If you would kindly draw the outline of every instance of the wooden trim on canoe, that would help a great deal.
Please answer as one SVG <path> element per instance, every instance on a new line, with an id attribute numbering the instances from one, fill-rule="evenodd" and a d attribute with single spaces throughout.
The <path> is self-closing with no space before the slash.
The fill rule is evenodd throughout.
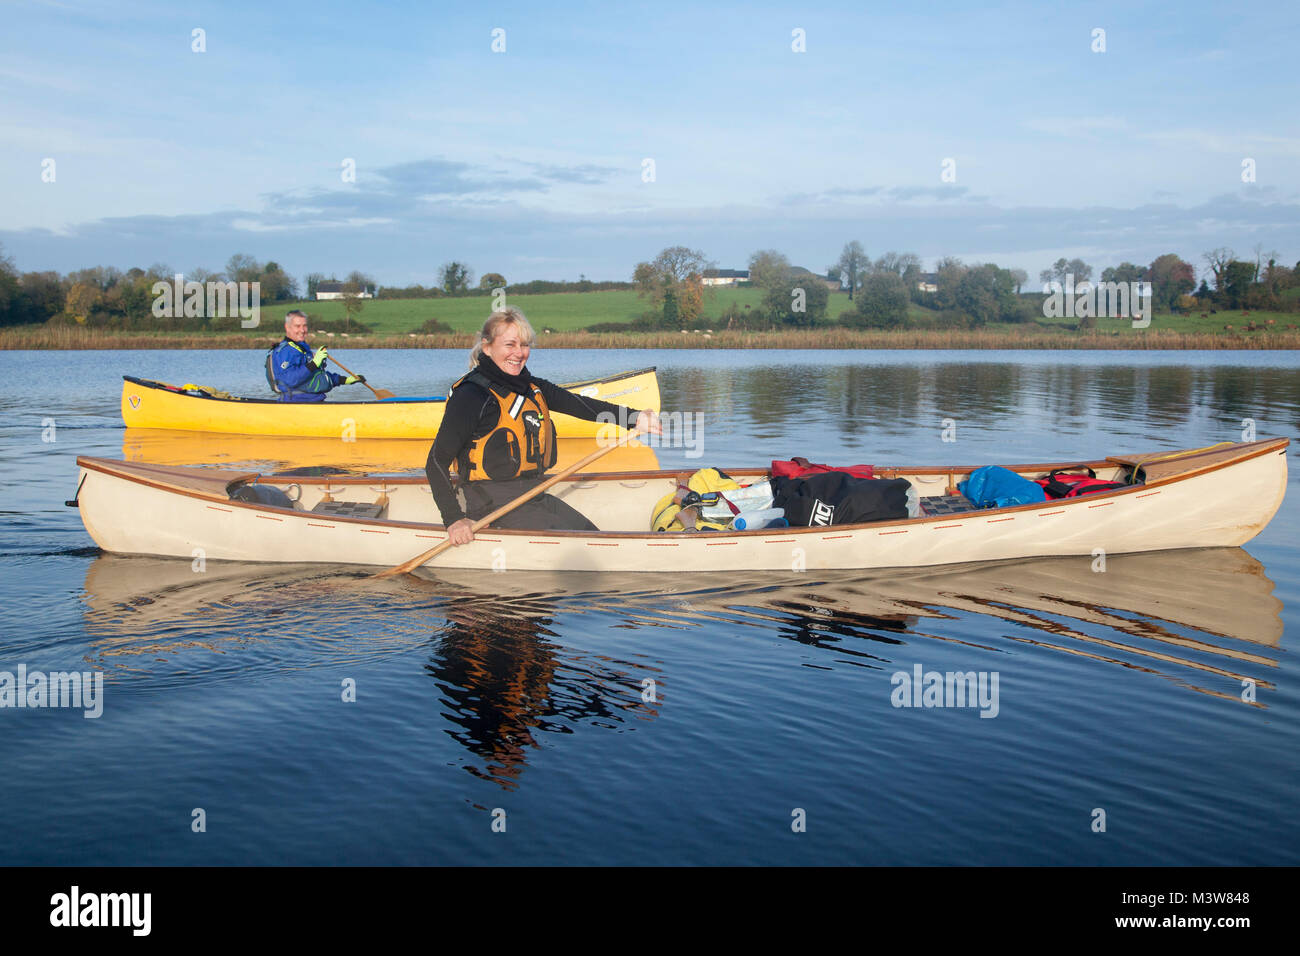
<path id="1" fill-rule="evenodd" d="M 79 467 L 138 481 L 144 476 L 148 479 L 142 482 L 156 487 L 172 489 L 184 493 L 199 492 L 199 497 L 218 497 L 224 500 L 229 497 L 229 488 L 234 484 L 259 477 L 259 473 L 226 469 L 156 465 L 147 463 L 119 462 L 96 457 L 78 456 L 77 463 Z"/>

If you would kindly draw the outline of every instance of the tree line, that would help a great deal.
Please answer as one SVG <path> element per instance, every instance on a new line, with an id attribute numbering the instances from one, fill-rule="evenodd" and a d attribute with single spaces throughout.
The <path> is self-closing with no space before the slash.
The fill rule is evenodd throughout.
<path id="1" fill-rule="evenodd" d="M 838 318 L 841 323 L 858 327 L 895 328 L 906 323 L 910 303 L 948 314 L 948 323 L 955 326 L 979 325 L 989 321 L 1021 321 L 1030 317 L 1029 307 L 1016 296 L 1027 275 L 1017 270 L 1005 270 L 993 265 L 966 266 L 953 257 L 939 261 L 936 292 L 921 289 L 921 259 L 915 254 L 890 251 L 872 260 L 857 240 L 846 244 L 839 261 L 822 276 L 792 264 L 780 250 L 765 249 L 754 252 L 748 260 L 749 279 L 736 285 L 761 289 L 764 294 L 759 306 L 730 304 L 717 321 L 727 328 L 806 327 L 825 323 L 830 291 L 846 291 L 856 307 Z M 704 285 L 704 272 L 714 267 L 701 251 L 679 246 L 664 249 L 655 259 L 636 265 L 632 283 L 650 307 L 635 323 L 642 328 L 696 328 L 714 287 Z"/>
<path id="2" fill-rule="evenodd" d="M 99 266 L 77 270 L 64 275 L 51 271 L 19 273 L 10 258 L 0 248 L 0 326 L 37 323 L 78 324 L 103 328 L 193 329 L 196 321 L 210 328 L 228 330 L 240 329 L 239 316 L 161 317 L 154 315 L 155 283 L 174 283 L 175 274 L 169 266 L 159 263 L 146 268 L 133 267 L 124 271 L 112 266 Z M 261 304 L 291 301 L 298 297 L 298 283 L 274 261 L 263 262 L 238 253 L 230 258 L 223 273 L 197 268 L 185 276 L 185 280 L 205 284 L 209 282 L 258 282 Z"/>
<path id="3" fill-rule="evenodd" d="M 857 240 L 846 243 L 838 260 L 821 276 L 791 264 L 785 254 L 773 249 L 758 250 L 749 257 L 749 280 L 737 284 L 763 290 L 758 306 L 730 304 L 716 322 L 731 328 L 805 327 L 825 323 L 830 291 L 846 292 L 854 307 L 839 317 L 841 324 L 869 328 L 925 327 L 968 328 L 995 322 L 1029 322 L 1042 316 L 1042 297 L 1024 288 L 1029 278 L 1025 271 L 946 257 L 939 260 L 932 274 L 923 272 L 922 260 L 915 253 L 888 251 L 872 259 Z M 306 298 L 314 298 L 322 281 L 341 282 L 347 329 L 364 330 L 357 322 L 366 294 L 386 299 L 486 296 L 501 288 L 515 295 L 634 289 L 648 306 L 632 327 L 670 329 L 698 327 L 714 287 L 704 285 L 704 273 L 715 266 L 702 251 L 674 245 L 634 267 L 632 281 L 532 281 L 510 285 L 500 272 L 485 272 L 475 285 L 473 269 L 456 259 L 438 268 L 436 285 L 381 288 L 365 273 L 355 270 L 343 280 L 312 272 L 305 277 Z M 196 317 L 155 317 L 153 284 L 174 281 L 174 272 L 164 264 L 125 270 L 100 265 L 62 275 L 52 271 L 20 273 L 0 247 L 0 326 L 49 322 L 109 328 L 194 329 Z M 1223 246 L 1202 254 L 1208 276 L 1196 288 L 1196 268 L 1172 252 L 1159 256 L 1146 266 L 1124 262 L 1101 271 L 1100 282 L 1150 282 L 1154 310 L 1178 314 L 1221 309 L 1300 311 L 1300 296 L 1286 294 L 1300 285 L 1300 262 L 1293 269 L 1279 263 L 1277 254 L 1255 246 L 1253 260 Z M 223 273 L 194 268 L 185 279 L 196 282 L 258 282 L 262 305 L 298 301 L 302 286 L 276 263 L 239 253 L 230 257 Z M 1061 258 L 1038 274 L 1042 283 L 1092 282 L 1094 267 L 1080 259 Z M 201 327 L 235 330 L 238 317 L 199 316 Z M 611 328 L 627 328 L 625 323 L 606 323 Z"/>
<path id="4" fill-rule="evenodd" d="M 1043 296 L 1025 288 L 1030 276 L 1022 269 L 1007 269 L 992 263 L 964 263 L 956 257 L 940 258 L 933 273 L 925 273 L 918 254 L 890 250 L 873 259 L 856 239 L 845 244 L 839 260 L 828 267 L 825 278 L 790 263 L 786 256 L 774 249 L 759 250 L 749 257 L 749 279 L 735 284 L 765 291 L 759 307 L 728 305 L 717 322 L 729 328 L 801 327 L 825 323 L 829 290 L 846 292 L 854 307 L 838 316 L 840 325 L 867 328 L 976 328 L 992 322 L 1029 322 L 1043 317 Z M 1204 279 L 1194 293 L 1196 269 L 1174 253 L 1162 254 L 1145 267 L 1126 262 L 1102 270 L 1100 282 L 1150 282 L 1154 310 L 1182 314 L 1214 307 L 1300 311 L 1300 298 L 1284 298 L 1284 290 L 1300 285 L 1300 262 L 1291 270 L 1277 263 L 1277 255 L 1256 249 L 1256 261 L 1240 260 L 1230 248 L 1218 248 L 1202 256 L 1215 281 L 1212 290 Z M 699 325 L 706 301 L 716 287 L 704 284 L 705 272 L 716 267 L 702 251 L 674 245 L 634 267 L 633 286 L 650 307 L 633 325 L 649 329 L 693 328 Z M 1093 281 L 1093 267 L 1081 260 L 1061 258 L 1039 274 L 1041 282 L 1066 287 Z"/>
<path id="5" fill-rule="evenodd" d="M 155 282 L 174 283 L 175 271 L 163 263 L 123 270 L 110 266 L 96 266 L 62 274 L 52 271 L 20 272 L 0 246 L 0 326 L 43 323 L 64 324 L 113 329 L 191 330 L 197 327 L 227 331 L 239 329 L 238 316 L 155 316 Z M 302 284 L 273 261 L 262 262 L 241 252 L 230 257 L 223 272 L 198 267 L 185 274 L 186 282 L 258 282 L 260 303 L 264 306 L 315 298 L 322 282 L 339 283 L 345 315 L 341 331 L 366 331 L 359 319 L 367 296 L 386 299 L 434 298 L 444 296 L 486 296 L 508 284 L 504 275 L 494 271 L 485 272 L 475 286 L 473 269 L 458 260 L 446 263 L 437 270 L 437 285 L 383 288 L 367 273 L 355 269 L 342 279 L 319 272 L 308 273 Z M 512 294 L 542 294 L 560 292 L 590 292 L 633 287 L 627 281 L 592 281 L 583 276 L 576 282 L 535 280 L 508 287 Z M 330 330 L 333 323 L 317 321 L 322 330 Z"/>

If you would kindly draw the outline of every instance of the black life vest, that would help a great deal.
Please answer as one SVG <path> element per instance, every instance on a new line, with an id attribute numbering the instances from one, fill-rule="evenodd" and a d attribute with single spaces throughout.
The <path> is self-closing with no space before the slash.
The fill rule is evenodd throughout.
<path id="1" fill-rule="evenodd" d="M 276 353 L 286 342 L 305 354 L 311 354 L 286 336 L 282 340 L 267 351 L 265 359 L 265 370 L 268 383 L 272 391 L 277 394 L 284 394 L 294 391 L 281 386 L 276 379 L 274 368 L 274 357 Z"/>
<path id="2" fill-rule="evenodd" d="M 275 353 L 279 347 L 279 342 L 268 350 L 265 357 L 265 371 L 268 384 L 274 393 L 279 394 L 280 388 L 275 377 L 273 367 L 273 358 Z"/>
<path id="3" fill-rule="evenodd" d="M 457 458 L 457 472 L 464 480 L 507 480 L 520 477 L 540 476 L 556 462 L 558 452 L 554 424 L 540 389 L 535 383 L 529 382 L 529 394 L 520 394 L 503 385 L 493 382 L 477 368 L 452 385 L 452 392 L 464 382 L 473 382 L 486 390 L 499 404 L 499 416 L 497 425 L 483 436 L 473 440 Z"/>

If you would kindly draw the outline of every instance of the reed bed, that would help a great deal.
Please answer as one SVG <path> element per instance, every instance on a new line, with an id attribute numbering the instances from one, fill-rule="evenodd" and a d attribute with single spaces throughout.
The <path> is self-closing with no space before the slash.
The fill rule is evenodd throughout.
<path id="1" fill-rule="evenodd" d="M 1300 331 L 1218 332 L 1182 332 L 1157 328 L 1135 332 L 1081 332 L 1023 328 L 978 330 L 860 330 L 834 327 L 808 330 L 619 333 L 595 333 L 579 330 L 539 334 L 538 345 L 552 348 L 635 349 L 926 349 L 987 350 L 992 349 L 1127 350 L 1287 350 L 1300 348 Z M 279 340 L 277 334 L 136 332 L 61 326 L 28 326 L 0 330 L 0 349 L 15 350 L 169 349 L 266 349 Z M 473 335 L 465 333 L 424 335 L 391 333 L 344 336 L 314 335 L 314 343 L 353 348 L 406 348 L 469 349 Z"/>

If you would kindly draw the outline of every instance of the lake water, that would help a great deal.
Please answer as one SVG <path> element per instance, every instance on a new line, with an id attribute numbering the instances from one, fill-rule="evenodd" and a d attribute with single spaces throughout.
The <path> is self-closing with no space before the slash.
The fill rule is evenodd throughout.
<path id="1" fill-rule="evenodd" d="M 1110 557 L 1103 573 L 1087 558 L 863 575 L 471 575 L 435 571 L 374 584 L 349 567 L 221 564 L 101 555 L 72 508 L 77 455 L 145 457 L 169 451 L 125 434 L 118 411 L 122 374 L 264 394 L 261 352 L 0 352 L 0 476 L 0 671 L 99 670 L 105 679 L 99 718 L 71 709 L 0 708 L 0 864 L 602 864 L 1300 864 L 1300 832 L 1291 803 L 1299 777 L 1297 481 L 1270 527 L 1245 548 Z M 1061 460 L 1199 446 L 1255 435 L 1300 438 L 1300 356 L 1294 353 L 535 351 L 533 372 L 559 382 L 657 364 L 666 409 L 701 414 L 698 447 L 658 449 L 662 468 L 739 467 L 797 455 L 831 463 L 954 464 Z M 400 395 L 439 394 L 464 370 L 463 352 L 341 351 L 348 366 Z M 894 707 L 895 673 L 996 674 L 997 695 L 974 707 Z M 170 452 L 199 462 L 320 463 L 321 445 L 283 441 L 254 450 L 217 437 Z M 398 458 L 410 469 L 424 458 L 418 442 Z M 361 444 L 339 451 L 341 464 L 366 458 Z"/>

